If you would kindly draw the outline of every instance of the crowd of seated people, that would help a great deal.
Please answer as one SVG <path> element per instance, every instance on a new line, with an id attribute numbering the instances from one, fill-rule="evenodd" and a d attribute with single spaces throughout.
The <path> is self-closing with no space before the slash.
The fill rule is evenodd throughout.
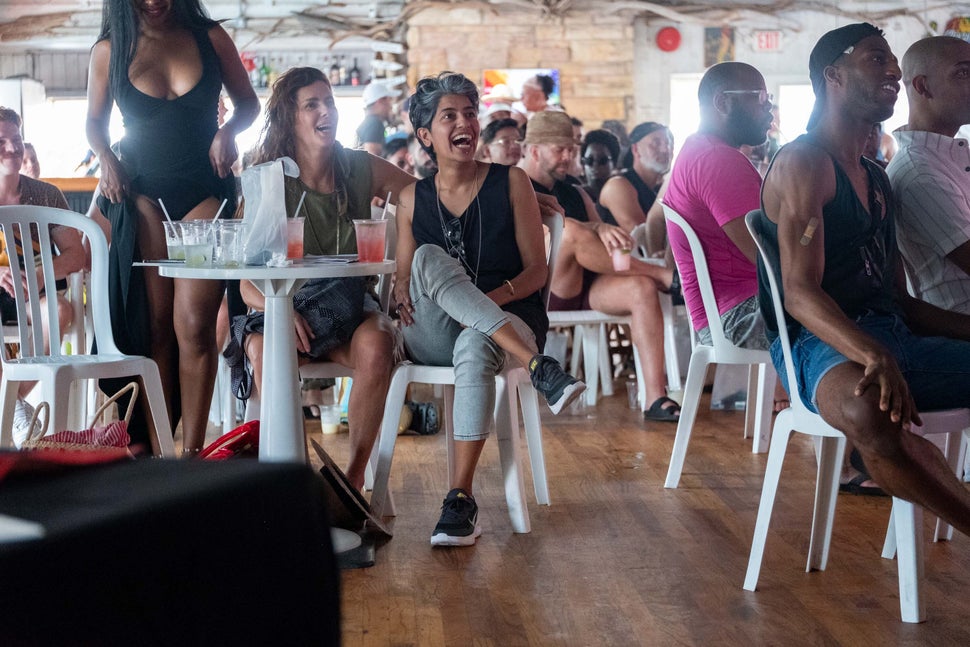
<path id="1" fill-rule="evenodd" d="M 863 465 L 850 482 L 916 501 L 966 532 L 970 530 L 970 499 L 932 446 L 907 431 L 923 409 L 967 406 L 970 310 L 970 212 L 967 207 L 967 144 L 956 133 L 970 117 L 946 70 L 966 68 L 970 43 L 942 37 L 920 40 L 907 51 L 900 68 L 880 30 L 860 23 L 826 33 L 814 48 L 809 66 L 817 102 L 806 134 L 779 149 L 765 175 L 738 149 L 764 146 L 772 121 L 772 101 L 761 73 L 745 63 L 723 63 L 708 70 L 699 87 L 701 123 L 673 164 L 673 138 L 668 127 L 653 121 L 637 124 L 623 142 L 603 128 L 581 136 L 582 122 L 549 102 L 550 77 L 534 76 L 523 85 L 521 105 L 499 100 L 482 107 L 475 83 L 457 73 L 422 78 L 406 104 L 407 128 L 362 150 L 344 149 L 335 137 L 338 115 L 327 75 L 313 68 L 292 68 L 274 82 L 255 163 L 291 156 L 301 171 L 285 185 L 287 210 L 305 215 L 305 252 L 323 254 L 355 248 L 352 218 L 368 217 L 372 201 L 392 196 L 399 227 L 392 313 L 381 312 L 370 283 L 353 284 L 349 297 L 364 302 L 362 317 L 348 337 L 326 346 L 312 320 L 297 311 L 294 323 L 301 360 L 328 359 L 356 369 L 349 407 L 351 455 L 346 474 L 358 489 L 381 423 L 385 393 L 396 360 L 455 366 L 457 459 L 432 545 L 471 545 L 480 532 L 472 480 L 491 420 L 495 375 L 511 360 L 527 367 L 536 386 L 557 414 L 586 387 L 542 351 L 548 322 L 539 294 L 548 274 L 539 215 L 553 211 L 567 216 L 550 308 L 589 309 L 632 317 L 631 334 L 644 369 L 646 420 L 677 421 L 680 407 L 665 391 L 663 328 L 657 294 L 683 289 L 701 340 L 708 334 L 684 237 L 673 233 L 668 245 L 678 265 L 634 261 L 628 271 L 613 268 L 611 251 L 632 247 L 631 232 L 658 212 L 658 195 L 692 223 L 717 271 L 711 275 L 725 333 L 740 345 L 769 349 L 779 368 L 778 325 L 793 333 L 802 383 L 780 385 L 775 409 L 786 406 L 792 388 L 828 422 L 845 433 Z M 104 28 L 91 56 L 87 133 L 101 168 L 99 208 L 111 222 L 111 244 L 130 251 L 112 271 L 137 277 L 146 295 L 141 349 L 159 364 L 173 421 L 181 419 L 185 455 L 196 454 L 204 440 L 217 356 L 213 322 L 226 289 L 223 284 L 172 280 L 130 266 L 132 259 L 164 257 L 163 208 L 172 219 L 211 218 L 223 198 L 235 201 L 235 135 L 255 122 L 259 106 L 231 39 L 196 0 L 187 1 L 187 11 L 123 11 L 129 0 L 109 0 L 104 7 Z M 15 115 L 0 109 L 2 204 L 38 203 L 66 206 L 55 193 L 31 203 L 43 186 L 24 176 L 30 166 Z M 758 208 L 769 247 L 776 251 L 788 320 L 774 322 L 755 248 L 741 217 Z M 901 80 L 910 100 L 910 122 L 895 134 L 901 146 L 885 172 L 876 159 L 877 126 L 891 115 Z M 390 107 L 395 91 L 375 86 L 367 95 L 385 129 L 399 116 Z M 242 345 L 259 383 L 262 364 L 261 335 L 243 326 Z M 108 119 L 114 103 L 126 118 L 126 134 L 117 153 L 108 146 Z M 72 239 L 56 240 L 61 274 L 84 266 Z M 214 108 L 225 89 L 235 108 L 229 121 L 219 126 Z M 244 282 L 241 297 L 252 313 L 264 307 L 259 291 Z M 851 100 L 869 86 L 888 88 L 864 101 Z M 662 258 L 667 244 L 663 235 L 652 249 Z M 18 398 L 17 419 L 30 413 Z M 851 250 L 832 241 L 858 240 Z M 905 265 L 913 297 L 902 280 Z"/>

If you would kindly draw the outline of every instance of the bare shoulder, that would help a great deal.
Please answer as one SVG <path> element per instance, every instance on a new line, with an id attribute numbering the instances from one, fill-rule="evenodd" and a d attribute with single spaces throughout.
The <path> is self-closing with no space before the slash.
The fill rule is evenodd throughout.
<path id="1" fill-rule="evenodd" d="M 834 166 L 828 153 L 821 147 L 801 141 L 786 145 L 778 152 L 764 181 L 763 197 L 765 205 L 769 212 L 774 212 L 773 206 L 779 201 L 799 201 L 799 196 L 813 203 L 823 204 L 833 196 L 835 191 L 835 179 Z"/>

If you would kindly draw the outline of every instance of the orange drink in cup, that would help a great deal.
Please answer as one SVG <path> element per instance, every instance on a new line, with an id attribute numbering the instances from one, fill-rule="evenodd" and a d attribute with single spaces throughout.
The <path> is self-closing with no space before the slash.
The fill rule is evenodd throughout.
<path id="1" fill-rule="evenodd" d="M 286 219 L 287 237 L 287 253 L 286 255 L 288 259 L 300 259 L 304 257 L 304 233 L 305 217 L 295 217 Z"/>
<path id="2" fill-rule="evenodd" d="M 357 242 L 358 262 L 379 262 L 384 261 L 386 220 L 367 220 L 353 220 Z"/>

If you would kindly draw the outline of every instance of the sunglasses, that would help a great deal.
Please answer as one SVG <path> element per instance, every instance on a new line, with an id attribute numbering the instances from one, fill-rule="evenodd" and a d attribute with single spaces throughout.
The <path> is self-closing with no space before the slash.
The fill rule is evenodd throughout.
<path id="1" fill-rule="evenodd" d="M 583 164 L 587 166 L 602 165 L 606 165 L 613 162 L 613 158 L 610 156 L 601 156 L 599 157 L 587 156 L 582 159 Z"/>
<path id="2" fill-rule="evenodd" d="M 448 245 L 448 252 L 452 257 L 457 258 L 464 259 L 466 253 L 464 244 L 463 229 L 463 224 L 461 219 L 452 219 L 445 225 L 445 232 Z"/>
<path id="3" fill-rule="evenodd" d="M 491 141 L 489 145 L 498 145 L 507 148 L 513 146 L 521 146 L 523 140 L 519 139 L 502 138 Z"/>
<path id="4" fill-rule="evenodd" d="M 752 95 L 757 95 L 759 105 L 771 104 L 775 101 L 773 95 L 765 90 L 723 90 L 721 94 Z"/>

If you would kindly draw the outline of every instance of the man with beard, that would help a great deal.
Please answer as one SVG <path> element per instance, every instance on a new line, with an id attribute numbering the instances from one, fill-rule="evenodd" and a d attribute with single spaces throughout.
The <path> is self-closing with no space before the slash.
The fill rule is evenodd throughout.
<path id="1" fill-rule="evenodd" d="M 584 191 L 566 180 L 575 152 L 575 140 L 570 117 L 565 112 L 543 111 L 532 117 L 526 131 L 524 155 L 519 165 L 529 175 L 543 211 L 552 210 L 565 215 L 565 226 L 552 283 L 549 310 L 595 310 L 612 315 L 631 316 L 630 334 L 643 369 L 645 400 L 649 405 L 643 414 L 645 420 L 676 422 L 679 418 L 680 405 L 666 396 L 665 388 L 663 318 L 657 294 L 659 290 L 667 291 L 672 280 L 672 270 L 630 259 L 630 270 L 614 271 L 611 254 L 614 249 L 630 249 L 633 243 L 629 235 L 620 228 L 601 222 L 590 198 Z"/>
<path id="2" fill-rule="evenodd" d="M 437 170 L 437 166 L 435 162 L 423 148 L 415 135 L 411 134 L 408 138 L 408 149 L 412 162 L 414 175 L 420 179 L 431 177 Z"/>
<path id="3" fill-rule="evenodd" d="M 765 180 L 761 209 L 754 221 L 780 280 L 787 320 L 776 322 L 766 276 L 759 276 L 761 302 L 769 337 L 783 324 L 788 327 L 802 401 L 856 445 L 873 477 L 888 493 L 917 503 L 970 535 L 970 492 L 955 478 L 937 447 L 909 429 L 920 422 L 919 410 L 966 407 L 970 401 L 970 317 L 937 308 L 907 295 L 895 237 L 895 205 L 885 171 L 861 155 L 872 125 L 892 116 L 902 73 L 880 29 L 864 22 L 827 32 L 810 53 L 809 71 L 816 99 L 806 134 L 779 150 Z M 776 339 L 770 347 L 775 366 L 786 380 L 780 343 Z"/>
<path id="4" fill-rule="evenodd" d="M 668 128 L 655 122 L 644 122 L 635 127 L 630 135 L 631 146 L 628 154 L 629 158 L 622 173 L 608 180 L 600 193 L 600 214 L 604 222 L 619 226 L 628 232 L 645 221 L 666 173 L 670 170 L 673 150 L 673 138 Z"/>
<path id="5" fill-rule="evenodd" d="M 767 349 L 768 343 L 759 309 L 756 267 L 757 249 L 745 226 L 744 216 L 760 204 L 761 177 L 750 161 L 738 148 L 743 145 L 756 146 L 765 142 L 772 118 L 771 103 L 762 75 L 752 66 L 737 62 L 727 62 L 710 67 L 700 82 L 698 96 L 701 119 L 699 131 L 687 138 L 673 168 L 664 199 L 665 203 L 684 218 L 697 234 L 706 253 L 708 265 L 717 270 L 711 272 L 711 281 L 726 337 L 737 345 L 748 348 Z M 683 294 L 701 343 L 711 344 L 711 335 L 703 305 L 690 248 L 686 236 L 675 226 L 668 233 L 671 249 L 680 272 Z"/>

